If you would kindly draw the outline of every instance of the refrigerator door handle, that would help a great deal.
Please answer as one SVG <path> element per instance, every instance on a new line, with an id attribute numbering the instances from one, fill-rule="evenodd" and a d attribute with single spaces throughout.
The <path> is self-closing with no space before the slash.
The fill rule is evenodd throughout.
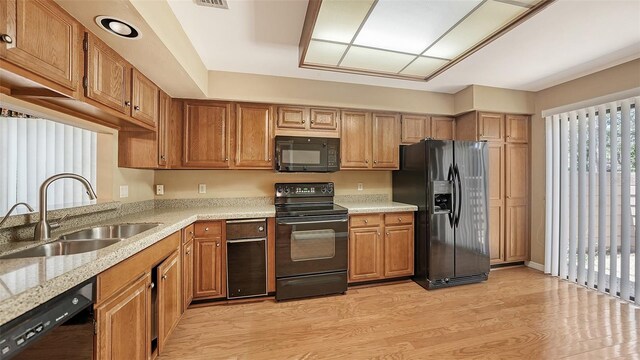
<path id="1" fill-rule="evenodd" d="M 456 200 L 457 208 L 455 222 L 455 226 L 458 227 L 460 219 L 460 216 L 462 204 L 462 186 L 459 169 L 456 163 L 454 166 L 454 172 L 455 176 L 457 179 L 458 190 L 456 192 Z"/>
<path id="2" fill-rule="evenodd" d="M 455 203 L 457 199 L 456 200 L 455 179 L 455 173 L 453 167 L 453 165 L 450 165 L 449 168 L 447 180 L 452 184 L 452 202 L 450 211 L 448 215 L 451 228 L 455 227 L 454 226 L 455 216 Z"/>

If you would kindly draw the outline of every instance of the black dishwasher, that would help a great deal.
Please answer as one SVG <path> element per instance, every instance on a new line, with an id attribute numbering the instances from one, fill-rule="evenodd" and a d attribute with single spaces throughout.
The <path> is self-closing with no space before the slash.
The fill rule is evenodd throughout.
<path id="1" fill-rule="evenodd" d="M 267 295 L 267 230 L 266 219 L 243 219 L 241 220 L 227 220 L 226 225 L 227 284 L 227 299 L 233 299 Z"/>

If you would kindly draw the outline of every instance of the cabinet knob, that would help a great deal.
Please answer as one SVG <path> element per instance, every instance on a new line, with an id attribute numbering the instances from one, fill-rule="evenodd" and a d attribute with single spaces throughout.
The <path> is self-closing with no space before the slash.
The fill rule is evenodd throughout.
<path id="1" fill-rule="evenodd" d="M 229 161 L 228 156 L 227 159 L 226 157 L 224 161 L 227 162 Z"/>
<path id="2" fill-rule="evenodd" d="M 311 120 L 310 123 L 313 124 L 314 124 L 314 120 Z"/>
<path id="3" fill-rule="evenodd" d="M 367 224 L 368 224 L 368 219 L 364 219 L 364 223 Z"/>
<path id="4" fill-rule="evenodd" d="M 389 235 L 391 234 L 388 232 L 386 232 L 387 237 Z"/>
<path id="5" fill-rule="evenodd" d="M 209 229 L 207 226 L 204 230 L 205 232 L 208 231 L 209 231 Z"/>
<path id="6" fill-rule="evenodd" d="M 400 217 L 398 217 L 398 222 L 402 222 L 402 218 Z"/>
<path id="7" fill-rule="evenodd" d="M 220 243 L 218 242 L 216 242 L 216 247 L 220 247 Z"/>
<path id="8" fill-rule="evenodd" d="M 374 164 L 377 164 L 378 163 L 377 160 L 374 160 Z"/>
<path id="9" fill-rule="evenodd" d="M 125 101 L 124 104 L 125 106 L 130 107 L 131 106 L 131 102 L 129 101 Z"/>
<path id="10" fill-rule="evenodd" d="M 377 232 L 377 236 L 380 236 L 380 232 Z"/>
<path id="11" fill-rule="evenodd" d="M 258 231 L 262 232 L 263 230 L 264 232 L 264 227 L 263 226 L 259 226 L 258 229 Z"/>
<path id="12" fill-rule="evenodd" d="M 160 158 L 162 160 L 166 160 L 166 156 L 165 155 L 161 155 Z"/>
<path id="13" fill-rule="evenodd" d="M 151 282 L 149 286 L 150 289 L 153 289 L 155 287 L 155 283 L 153 282 Z"/>
<path id="14" fill-rule="evenodd" d="M 187 252 L 186 250 L 186 255 L 190 255 L 190 250 L 188 250 Z"/>
<path id="15" fill-rule="evenodd" d="M 140 106 L 136 105 L 135 107 L 134 105 L 134 110 L 139 111 L 140 110 Z"/>
<path id="16" fill-rule="evenodd" d="M 366 158 L 365 163 L 368 164 L 369 162 L 368 158 L 367 160 Z"/>
<path id="17" fill-rule="evenodd" d="M 162 277 L 162 280 L 166 280 L 168 277 L 168 275 L 164 274 L 166 275 L 162 275 L 161 279 Z"/>
<path id="18" fill-rule="evenodd" d="M 8 44 L 12 44 L 13 42 L 13 40 L 11 36 L 7 34 L 4 34 L 0 35 L 0 41 L 4 42 Z"/>
<path id="19" fill-rule="evenodd" d="M 305 124 L 306 122 L 306 120 L 302 120 L 302 122 L 300 123 Z"/>

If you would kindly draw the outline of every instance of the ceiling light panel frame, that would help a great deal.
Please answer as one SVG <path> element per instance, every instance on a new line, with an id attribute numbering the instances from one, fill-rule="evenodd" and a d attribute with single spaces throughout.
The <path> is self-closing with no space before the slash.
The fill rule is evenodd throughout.
<path id="1" fill-rule="evenodd" d="M 442 8 L 440 2 L 424 3 L 424 9 L 415 8 L 416 2 L 398 2 L 392 3 L 388 0 L 361 0 L 355 1 L 333 0 L 309 0 L 299 46 L 299 67 L 418 81 L 429 81 L 534 15 L 556 0 L 471 0 L 456 9 L 455 16 L 443 19 L 427 34 L 415 34 L 415 39 L 424 43 L 414 45 L 401 41 L 397 44 L 391 44 L 394 34 L 388 33 L 398 27 L 399 34 L 410 34 L 412 25 L 419 31 L 425 31 L 424 24 L 402 24 L 394 27 L 393 21 L 402 21 L 402 11 L 422 12 L 422 16 L 427 16 L 427 10 Z M 474 37 L 472 32 L 464 29 L 484 29 L 486 35 Z M 413 15 L 408 17 L 415 22 L 422 17 Z M 368 54 L 371 60 L 369 66 L 365 58 Z M 467 47 L 456 46 L 467 42 Z M 392 8 L 392 6 L 404 7 L 404 9 Z M 433 20 L 438 15 L 430 15 Z M 376 44 L 376 38 L 382 39 Z"/>

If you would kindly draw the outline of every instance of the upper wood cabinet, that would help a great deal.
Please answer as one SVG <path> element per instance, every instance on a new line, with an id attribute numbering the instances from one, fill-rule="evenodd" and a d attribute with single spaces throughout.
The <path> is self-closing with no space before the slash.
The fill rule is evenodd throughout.
<path id="1" fill-rule="evenodd" d="M 183 165 L 187 167 L 214 168 L 229 168 L 230 144 L 230 121 L 232 109 L 230 103 L 222 103 L 207 101 L 200 101 L 198 102 L 185 102 L 184 107 L 184 127 L 183 150 Z"/>
<path id="2" fill-rule="evenodd" d="M 398 141 L 400 137 L 400 116 L 397 114 L 374 113 L 372 116 L 373 127 L 372 136 L 372 157 L 373 159 L 372 168 L 385 169 L 397 169 L 399 166 L 399 145 Z"/>
<path id="3" fill-rule="evenodd" d="M 158 291 L 157 297 L 158 301 L 158 349 L 161 353 L 170 334 L 174 329 L 180 319 L 182 312 L 183 300 L 182 298 L 181 259 L 179 248 L 157 267 Z"/>
<path id="4" fill-rule="evenodd" d="M 341 169 L 397 169 L 399 162 L 399 151 L 400 123 L 398 114 L 377 113 L 373 114 L 366 112 L 344 110 L 341 116 L 342 131 L 341 140 Z"/>
<path id="5" fill-rule="evenodd" d="M 85 93 L 86 97 L 111 108 L 123 114 L 130 114 L 131 100 L 130 102 L 131 80 L 131 66 L 122 57 L 91 33 L 86 33 L 86 68 Z"/>
<path id="6" fill-rule="evenodd" d="M 275 135 L 300 136 L 306 136 L 339 137 L 339 110 L 334 108 L 307 107 L 305 106 L 277 106 L 277 118 L 276 122 Z"/>
<path id="7" fill-rule="evenodd" d="M 506 115 L 506 141 L 513 143 L 529 143 L 529 117 L 525 115 Z"/>
<path id="8" fill-rule="evenodd" d="M 431 138 L 438 140 L 453 140 L 455 137 L 455 123 L 454 118 L 449 117 L 437 116 L 431 116 Z"/>
<path id="9" fill-rule="evenodd" d="M 522 201 L 527 201 L 529 194 L 528 184 L 529 180 L 529 148 L 527 144 L 508 144 L 506 147 L 506 172 L 508 175 L 506 178 L 506 199 L 509 201 L 513 201 L 517 200 Z"/>
<path id="10" fill-rule="evenodd" d="M 372 146 L 371 141 L 372 132 L 371 119 L 371 114 L 367 112 L 357 111 L 348 111 L 346 110 L 341 112 L 341 125 L 342 129 L 341 142 L 341 169 L 365 169 L 370 168 Z"/>
<path id="11" fill-rule="evenodd" d="M 429 116 L 425 115 L 421 115 L 403 114 L 401 118 L 401 144 L 409 144 L 416 143 L 427 137 L 431 137 L 431 121 Z"/>
<path id="12" fill-rule="evenodd" d="M 169 123 L 169 118 L 171 115 L 171 97 L 163 91 L 159 91 L 159 103 L 158 122 L 156 135 L 157 149 L 157 161 L 158 167 L 163 168 L 168 167 L 169 145 L 168 139 L 169 135 L 168 131 Z"/>
<path id="13" fill-rule="evenodd" d="M 159 109 L 158 105 L 159 97 L 159 90 L 157 86 L 137 70 L 138 69 L 133 68 L 132 75 L 132 92 L 131 101 L 132 105 L 131 116 L 134 118 L 155 126 L 158 119 L 158 113 Z"/>
<path id="14" fill-rule="evenodd" d="M 40 0 L 6 0 L 0 2 L 0 33 L 6 37 L 0 44 L 0 58 L 1 58 L 44 79 L 44 86 L 53 85 L 53 89 L 59 89 L 56 84 L 73 91 L 79 88 L 78 83 L 82 66 L 81 36 L 79 23 L 52 1 Z"/>
<path id="15" fill-rule="evenodd" d="M 480 140 L 495 141 L 501 141 L 504 137 L 504 115 L 496 113 L 484 113 L 482 112 L 478 114 L 478 136 Z"/>
<path id="16" fill-rule="evenodd" d="M 269 105 L 257 104 L 237 104 L 235 111 L 236 116 L 235 127 L 235 152 L 234 167 L 238 168 L 269 169 L 273 168 L 273 154 L 274 148 L 272 132 L 272 121 L 273 107 Z"/>

